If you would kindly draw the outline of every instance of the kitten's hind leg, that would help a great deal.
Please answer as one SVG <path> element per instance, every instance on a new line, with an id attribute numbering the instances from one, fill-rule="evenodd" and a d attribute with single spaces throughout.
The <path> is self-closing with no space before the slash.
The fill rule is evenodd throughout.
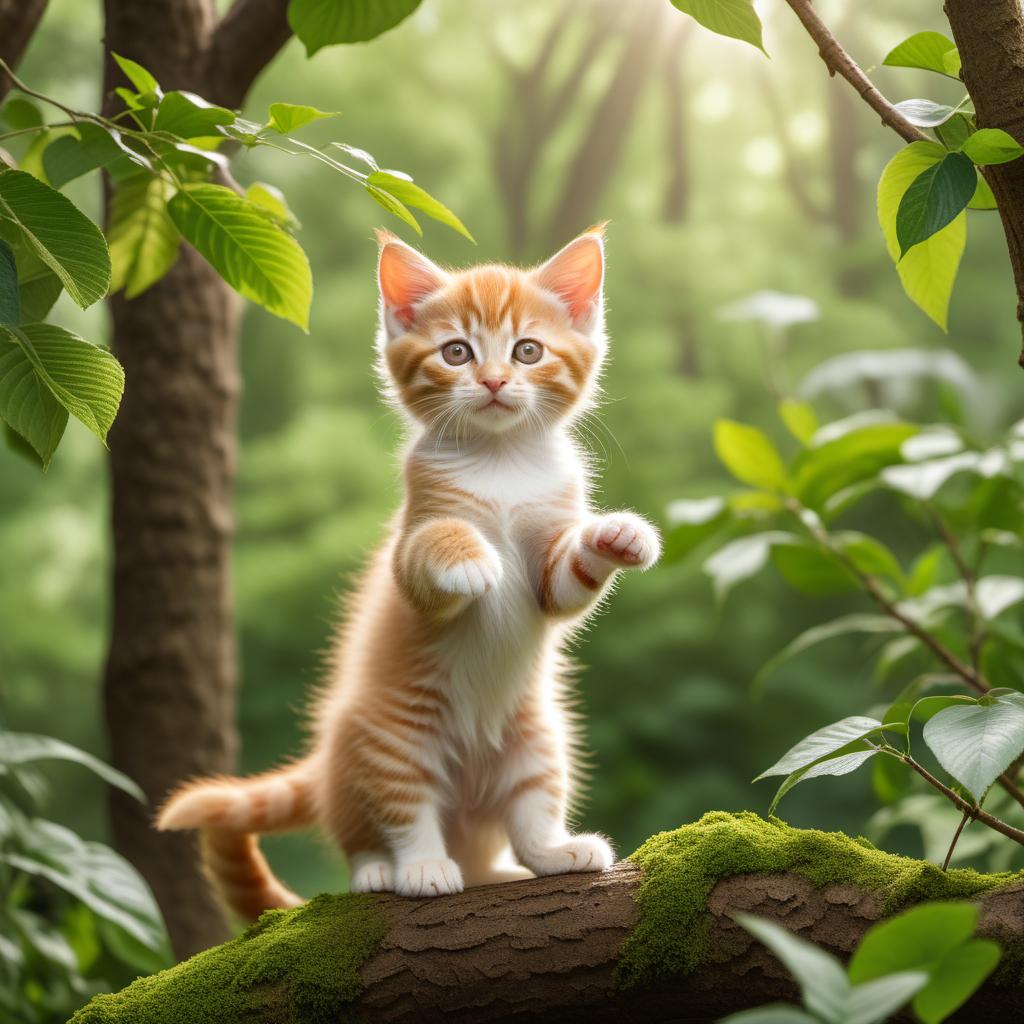
<path id="1" fill-rule="evenodd" d="M 394 891 L 394 863 L 387 854 L 377 851 L 367 851 L 350 856 L 350 890 L 355 893 L 386 892 Z"/>

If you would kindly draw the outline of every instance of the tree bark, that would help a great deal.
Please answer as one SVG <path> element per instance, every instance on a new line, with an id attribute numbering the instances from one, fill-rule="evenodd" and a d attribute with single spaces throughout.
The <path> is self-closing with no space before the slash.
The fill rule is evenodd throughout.
<path id="1" fill-rule="evenodd" d="M 104 680 L 105 715 L 114 765 L 141 784 L 150 802 L 145 807 L 112 790 L 111 815 L 115 844 L 138 868 L 154 890 L 179 958 L 227 938 L 227 922 L 200 874 L 193 836 L 154 831 L 151 814 L 172 788 L 190 776 L 232 772 L 236 763 L 235 701 L 236 659 L 231 593 L 232 494 L 236 457 L 236 412 L 240 387 L 237 360 L 240 303 L 236 295 L 195 251 L 185 244 L 178 262 L 157 285 L 131 301 L 115 295 L 110 304 L 113 324 L 112 348 L 126 370 L 126 395 L 110 436 L 114 563 L 111 634 Z M 186 88 L 213 101 L 238 106 L 255 76 L 285 39 L 283 0 L 238 0 L 218 27 L 214 0 L 106 0 L 105 97 L 123 81 L 110 52 L 134 59 L 153 72 L 165 89 Z M 225 53 L 237 55 L 229 65 Z"/>
<path id="2" fill-rule="evenodd" d="M 46 9 L 47 0 L 0 0 L 0 56 L 12 69 L 17 67 Z M 0 101 L 2 101 L 10 90 L 12 84 L 7 76 L 0 71 Z"/>
<path id="3" fill-rule="evenodd" d="M 565 1024 L 600 1024 L 715 1021 L 725 1015 L 773 1001 L 798 1001 L 797 990 L 789 975 L 768 950 L 733 921 L 736 911 L 750 912 L 775 921 L 846 959 L 869 927 L 883 916 L 880 896 L 846 883 L 817 888 L 796 873 L 738 875 L 721 880 L 709 895 L 709 957 L 693 974 L 673 976 L 623 991 L 615 979 L 622 948 L 637 922 L 636 888 L 643 874 L 636 866 L 624 862 L 605 873 L 550 877 L 471 889 L 453 898 L 413 899 L 384 895 L 374 898 L 374 907 L 384 915 L 388 929 L 378 949 L 360 968 L 363 991 L 350 1010 L 364 1024 L 478 1024 L 508 1020 Z M 147 999 L 159 1001 L 171 1019 L 179 1008 L 195 1024 L 205 1024 L 203 980 L 189 987 L 190 964 L 178 970 L 172 990 L 150 986 L 117 1001 L 114 1014 L 83 1018 L 121 1024 L 147 1015 Z M 1024 939 L 1023 895 L 1018 887 L 983 895 L 979 931 L 1006 945 Z M 990 981 L 956 1015 L 957 1024 L 1020 1019 L 1024 1011 L 1024 988 L 998 986 Z M 279 983 L 263 983 L 255 1004 L 266 1009 L 246 1014 L 249 1024 L 301 1024 L 309 1018 L 291 998 L 287 976 Z M 231 951 L 243 973 L 256 978 L 244 944 Z M 268 927 L 299 927 L 278 922 Z"/>
<path id="4" fill-rule="evenodd" d="M 974 104 L 979 128 L 1001 128 L 1019 142 L 1024 142 L 1024 15 L 1019 0 L 946 0 L 944 7 L 962 60 L 961 77 Z M 1024 326 L 1024 158 L 986 168 L 985 174 L 995 197 L 1005 233 L 1018 298 L 1017 318 Z M 1023 350 L 1019 361 L 1024 365 Z"/>

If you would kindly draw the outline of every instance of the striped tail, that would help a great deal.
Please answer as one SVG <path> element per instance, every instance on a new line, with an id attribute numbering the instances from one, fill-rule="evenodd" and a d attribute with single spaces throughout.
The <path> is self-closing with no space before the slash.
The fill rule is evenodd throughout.
<path id="1" fill-rule="evenodd" d="M 245 920 L 254 920 L 267 909 L 300 905 L 304 901 L 276 878 L 259 848 L 257 835 L 261 833 L 299 829 L 316 824 L 311 765 L 308 761 L 249 778 L 214 777 L 190 781 L 174 793 L 160 811 L 156 825 L 161 831 L 199 829 L 203 868 L 215 891 L 228 908 Z"/>

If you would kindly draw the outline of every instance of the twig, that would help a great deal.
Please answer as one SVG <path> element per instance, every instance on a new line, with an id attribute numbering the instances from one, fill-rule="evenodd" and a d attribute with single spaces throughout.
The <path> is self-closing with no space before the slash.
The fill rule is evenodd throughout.
<path id="1" fill-rule="evenodd" d="M 836 545 L 815 514 L 806 509 L 796 499 L 787 499 L 787 506 L 811 535 L 850 571 L 868 594 L 885 613 L 902 625 L 907 632 L 914 636 L 926 646 L 959 677 L 978 693 L 985 693 L 992 687 L 979 671 L 965 663 L 940 641 L 904 612 L 886 595 L 874 577 L 864 572 Z"/>
<path id="2" fill-rule="evenodd" d="M 897 757 L 922 777 L 926 782 L 945 796 L 964 814 L 973 820 L 977 820 L 1021 845 L 1024 845 L 1024 832 L 1006 823 L 980 808 L 970 803 L 935 777 L 909 755 L 894 751 L 882 751 Z"/>
<path id="3" fill-rule="evenodd" d="M 928 510 L 937 531 L 948 550 L 965 584 L 965 608 L 967 620 L 968 644 L 973 669 L 976 673 L 980 671 L 981 652 L 987 636 L 981 626 L 982 621 L 977 598 L 977 576 L 963 556 L 958 542 L 939 513 L 929 506 Z"/>
<path id="4" fill-rule="evenodd" d="M 818 48 L 821 58 L 832 75 L 838 74 L 848 82 L 868 105 L 879 114 L 883 123 L 891 128 L 908 142 L 929 141 L 928 136 L 904 117 L 882 94 L 871 82 L 854 60 L 850 57 L 820 18 L 809 0 L 786 0 Z"/>
<path id="5" fill-rule="evenodd" d="M 960 836 L 968 821 L 971 820 L 971 815 L 965 812 L 958 826 L 955 831 L 941 867 L 943 871 L 947 870 L 952 856 Z"/>

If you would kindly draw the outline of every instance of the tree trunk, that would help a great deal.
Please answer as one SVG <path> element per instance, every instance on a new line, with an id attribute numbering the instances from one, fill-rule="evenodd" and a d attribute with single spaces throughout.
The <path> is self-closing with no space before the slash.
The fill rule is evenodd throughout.
<path id="1" fill-rule="evenodd" d="M 114 562 L 112 631 L 105 676 L 105 713 L 114 765 L 141 784 L 150 803 L 143 807 L 115 790 L 110 803 L 116 847 L 136 865 L 154 890 L 179 958 L 226 938 L 228 925 L 201 877 L 191 835 L 156 833 L 150 822 L 154 811 L 172 787 L 192 775 L 231 772 L 236 763 L 235 706 L 236 661 L 230 590 L 230 548 L 233 528 L 232 487 L 236 455 L 235 420 L 239 386 L 236 354 L 239 317 L 238 298 L 195 251 L 185 245 L 178 263 L 161 282 L 131 302 L 118 295 L 111 302 L 113 349 L 126 370 L 126 395 L 110 436 Z M 106 95 L 123 80 L 109 58 L 110 50 L 131 58 L 151 70 L 166 89 L 183 88 L 208 96 L 202 66 L 214 21 L 213 0 L 106 0 Z"/>
<path id="2" fill-rule="evenodd" d="M 1019 142 L 1024 142 L 1024 14 L 1019 0 L 946 0 L 944 7 L 962 60 L 961 76 L 975 107 L 979 128 L 1001 128 Z M 1018 297 L 1017 318 L 1024 326 L 1024 158 L 986 168 L 985 174 L 996 199 L 1006 238 Z"/>
<path id="3" fill-rule="evenodd" d="M 621 952 L 639 917 L 634 895 L 643 872 L 627 862 L 605 873 L 550 877 L 471 889 L 457 896 L 432 899 L 373 896 L 363 912 L 383 914 L 386 930 L 378 948 L 357 970 L 363 987 L 354 1004 L 338 1003 L 317 987 L 318 1003 L 298 991 L 294 972 L 260 959 L 288 949 L 282 934 L 288 928 L 293 948 L 307 942 L 312 956 L 333 948 L 341 962 L 356 925 L 343 912 L 348 896 L 318 897 L 315 926 L 295 917 L 267 921 L 256 938 L 233 943 L 208 955 L 220 957 L 215 972 L 204 958 L 112 997 L 100 997 L 73 1024 L 125 1024 L 150 1017 L 153 1005 L 160 1005 L 163 1019 L 200 1024 L 291 1024 L 355 1018 L 368 1024 L 466 1024 L 511 1020 L 563 1024 L 716 1020 L 727 1014 L 777 1000 L 795 1001 L 798 993 L 788 974 L 766 949 L 731 919 L 740 910 L 771 919 L 846 958 L 869 927 L 882 916 L 881 897 L 851 884 L 837 883 L 818 888 L 796 873 L 737 875 L 720 880 L 708 898 L 709 957 L 695 972 L 623 990 L 615 978 Z M 1007 945 L 1024 937 L 1020 889 L 996 890 L 983 897 L 980 931 Z M 1001 988 L 990 982 L 955 1016 L 959 1023 L 1022 1019 L 1024 991 L 1018 987 Z M 332 937 L 327 922 L 332 914 L 349 925 Z M 243 977 L 244 1003 L 236 1002 L 236 982 Z"/>
<path id="4" fill-rule="evenodd" d="M 47 0 L 0 0 L 0 56 L 12 69 L 17 67 L 46 9 Z M 12 85 L 8 77 L 0 71 L 0 100 L 4 99 Z"/>

